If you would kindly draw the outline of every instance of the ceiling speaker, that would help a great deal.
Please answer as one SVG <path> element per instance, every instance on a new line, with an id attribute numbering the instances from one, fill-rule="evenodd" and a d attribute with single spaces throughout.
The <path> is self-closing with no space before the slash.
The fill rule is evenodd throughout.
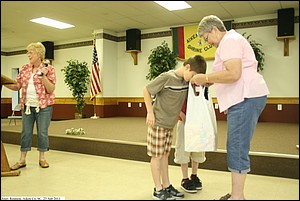
<path id="1" fill-rule="evenodd" d="M 130 30 L 126 30 L 126 48 L 127 52 L 129 50 L 141 50 L 141 31 L 138 29 L 128 29 Z"/>
<path id="2" fill-rule="evenodd" d="M 45 41 L 41 43 L 44 45 L 44 46 L 46 50 L 45 57 L 45 59 L 54 60 L 54 42 L 49 41 Z"/>
<path id="3" fill-rule="evenodd" d="M 294 36 L 294 8 L 288 8 L 286 9 L 282 9 L 278 10 L 278 27 L 277 25 L 278 31 L 278 37 L 283 36 Z"/>

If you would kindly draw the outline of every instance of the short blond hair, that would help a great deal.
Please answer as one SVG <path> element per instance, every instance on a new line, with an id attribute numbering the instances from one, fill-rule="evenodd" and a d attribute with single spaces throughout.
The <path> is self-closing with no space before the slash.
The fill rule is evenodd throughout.
<path id="1" fill-rule="evenodd" d="M 41 42 L 37 42 L 35 43 L 31 43 L 26 47 L 27 51 L 32 50 L 36 52 L 37 52 L 37 53 L 42 61 L 43 60 L 45 59 L 45 55 L 46 49 L 42 43 Z"/>

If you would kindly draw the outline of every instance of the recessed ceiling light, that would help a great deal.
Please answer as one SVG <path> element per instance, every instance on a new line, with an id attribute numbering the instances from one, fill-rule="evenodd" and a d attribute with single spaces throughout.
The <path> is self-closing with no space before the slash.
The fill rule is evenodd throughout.
<path id="1" fill-rule="evenodd" d="M 184 1 L 154 1 L 154 2 L 171 11 L 184 9 L 191 8 L 191 6 L 189 4 Z"/>
<path id="2" fill-rule="evenodd" d="M 74 27 L 74 25 L 69 24 L 62 22 L 51 19 L 44 17 L 39 17 L 41 18 L 31 19 L 30 21 L 41 24 L 48 26 L 49 26 L 60 29 L 64 29 Z"/>

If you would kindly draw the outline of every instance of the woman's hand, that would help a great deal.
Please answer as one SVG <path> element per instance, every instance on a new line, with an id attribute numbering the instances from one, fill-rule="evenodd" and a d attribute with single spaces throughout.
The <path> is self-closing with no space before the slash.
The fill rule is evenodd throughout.
<path id="1" fill-rule="evenodd" d="M 17 83 L 12 83 L 14 84 L 4 84 L 4 86 L 11 90 L 16 91 L 17 91 L 21 88 L 18 86 L 21 86 Z"/>
<path id="2" fill-rule="evenodd" d="M 190 81 L 193 85 L 194 84 L 201 86 L 199 85 L 205 85 L 206 83 L 206 78 L 205 76 L 207 75 L 203 74 L 197 74 L 193 76 Z"/>
<path id="3" fill-rule="evenodd" d="M 48 68 L 47 67 L 43 67 L 41 71 L 41 74 L 44 76 L 46 76 L 48 72 Z"/>

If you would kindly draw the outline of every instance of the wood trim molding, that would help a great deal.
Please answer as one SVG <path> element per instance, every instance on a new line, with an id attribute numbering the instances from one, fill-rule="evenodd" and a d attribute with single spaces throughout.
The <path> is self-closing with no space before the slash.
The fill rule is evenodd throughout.
<path id="1" fill-rule="evenodd" d="M 11 104 L 12 102 L 11 98 L 1 98 L 1 104 Z"/>
<path id="2" fill-rule="evenodd" d="M 299 104 L 299 97 L 285 97 L 287 98 L 283 97 L 268 97 L 267 102 L 267 104 Z"/>
<path id="3" fill-rule="evenodd" d="M 267 100 L 267 104 L 299 104 L 299 98 L 297 97 L 268 97 Z M 212 99 L 213 103 L 217 103 L 217 98 L 213 97 Z"/>
<path id="4" fill-rule="evenodd" d="M 118 103 L 122 102 L 143 103 L 145 98 L 141 97 L 115 97 L 117 98 L 109 97 L 96 97 L 96 105 L 118 105 Z M 268 97 L 267 102 L 267 104 L 299 104 L 299 97 Z M 55 104 L 76 104 L 76 101 L 72 98 L 61 98 L 57 97 L 56 99 L 55 97 Z M 1 98 L 1 104 L 10 104 L 11 102 L 11 98 Z M 92 100 L 91 102 L 89 98 L 85 98 L 86 100 L 86 104 L 90 105 L 94 105 Z M 213 98 L 212 97 L 213 103 L 217 103 L 217 99 L 214 97 Z"/>
<path id="5" fill-rule="evenodd" d="M 123 97 L 119 98 L 118 97 L 118 102 L 144 102 L 144 98 L 143 97 L 139 97 L 131 98 L 126 97 L 122 98 Z"/>

